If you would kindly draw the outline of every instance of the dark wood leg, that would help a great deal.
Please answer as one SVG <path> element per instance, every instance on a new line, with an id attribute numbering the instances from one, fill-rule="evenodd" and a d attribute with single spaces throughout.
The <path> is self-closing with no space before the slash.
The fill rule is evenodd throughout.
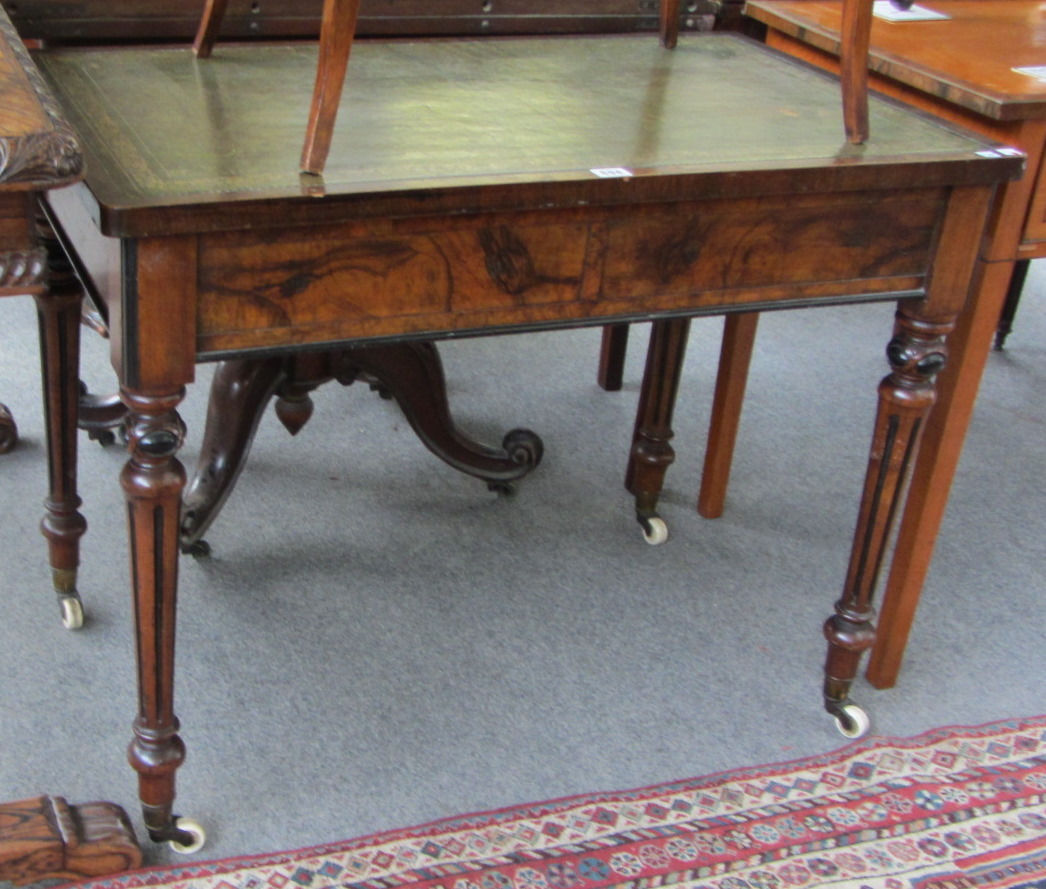
<path id="1" fill-rule="evenodd" d="M 90 439 L 98 441 L 104 445 L 112 444 L 115 438 L 114 430 L 123 425 L 127 412 L 117 392 L 102 396 L 91 394 L 81 381 L 78 415 L 78 425 L 80 429 L 87 432 Z M 101 337 L 109 339 L 109 325 L 105 316 L 89 299 L 85 299 L 82 305 L 81 321 L 83 327 L 87 327 Z"/>
<path id="2" fill-rule="evenodd" d="M 95 802 L 71 806 L 61 797 L 42 797 L 0 804 L 0 881 L 21 885 L 52 879 L 77 881 L 113 874 L 141 866 L 142 854 L 124 809 L 109 802 Z"/>
<path id="3" fill-rule="evenodd" d="M 667 529 L 657 514 L 657 504 L 666 472 L 676 456 L 670 444 L 673 433 L 671 426 L 690 326 L 690 318 L 654 321 L 652 327 L 630 458 L 625 480 L 626 488 L 634 495 L 637 519 L 643 528 L 647 541 L 653 544 L 662 543 L 667 538 Z"/>
<path id="4" fill-rule="evenodd" d="M 500 448 L 486 446 L 463 434 L 453 422 L 447 397 L 443 368 L 436 346 L 429 341 L 351 349 L 341 353 L 338 379 L 348 383 L 361 372 L 380 381 L 380 385 L 396 400 L 414 431 L 429 450 L 454 469 L 487 482 L 492 489 L 504 489 L 530 472 L 541 460 L 543 446 L 539 437 L 527 429 L 514 429 L 505 434 Z"/>
<path id="5" fill-rule="evenodd" d="M 278 387 L 287 377 L 287 360 L 282 358 L 227 361 L 219 365 L 212 380 L 202 447 L 195 473 L 185 492 L 181 516 L 181 544 L 183 551 L 196 555 L 205 555 L 210 551 L 202 537 L 219 512 L 232 490 L 245 462 L 264 409 Z"/>
<path id="6" fill-rule="evenodd" d="M 606 391 L 620 391 L 623 384 L 623 372 L 629 334 L 630 324 L 605 325 L 602 331 L 600 359 L 597 377 L 598 385 Z"/>
<path id="7" fill-rule="evenodd" d="M 954 317 L 943 321 L 919 316 L 915 308 L 904 306 L 898 311 L 894 337 L 886 350 L 892 371 L 879 386 L 879 407 L 859 515 L 844 592 L 823 630 L 829 643 L 825 671 L 824 697 L 826 709 L 837 718 L 841 731 L 848 736 L 859 737 L 868 727 L 867 717 L 849 698 L 850 687 L 857 674 L 860 658 L 875 642 L 872 600 L 895 513 L 902 499 L 904 486 L 925 420 L 935 400 L 934 379 L 946 360 L 945 337 L 954 326 Z"/>
<path id="8" fill-rule="evenodd" d="M 77 586 L 79 541 L 88 526 L 79 509 L 82 502 L 77 491 L 77 418 L 79 395 L 79 362 L 82 291 L 65 256 L 46 223 L 40 222 L 39 234 L 48 251 L 49 288 L 35 297 L 39 323 L 44 411 L 48 456 L 49 486 L 41 529 L 48 543 L 53 586 L 59 600 L 64 625 L 74 630 L 83 623 L 83 610 Z"/>
<path id="9" fill-rule="evenodd" d="M 706 518 L 719 518 L 723 512 L 743 403 L 759 317 L 758 312 L 726 315 L 715 392 L 698 503 L 698 513 Z"/>
<path id="10" fill-rule="evenodd" d="M 202 831 L 195 825 L 182 824 L 174 815 L 175 773 L 186 755 L 173 704 L 177 576 L 179 549 L 179 517 L 185 473 L 176 455 L 184 440 L 184 428 L 176 409 L 184 396 L 184 387 L 173 391 L 149 393 L 122 390 L 122 397 L 129 410 L 128 437 L 129 458 L 120 477 L 128 507 L 138 675 L 139 705 L 127 758 L 139 776 L 139 793 L 148 834 L 155 841 L 169 841 L 186 852 L 202 844 Z"/>
<path id="11" fill-rule="evenodd" d="M 994 343 L 994 349 L 1001 352 L 1004 348 L 1005 340 L 1012 331 L 1013 323 L 1030 266 L 1030 260 L 1024 259 L 1015 262 L 1012 274 L 1000 316 Z"/>
<path id="12" fill-rule="evenodd" d="M 117 394 L 97 395 L 90 393 L 81 382 L 78 404 L 78 417 L 77 424 L 80 429 L 88 433 L 89 438 L 105 445 L 111 444 L 115 438 L 114 430 L 121 426 L 125 420 L 128 412 Z"/>
<path id="13" fill-rule="evenodd" d="M 12 449 L 17 444 L 18 438 L 17 426 L 12 414 L 5 405 L 0 404 L 0 453 L 6 453 Z"/>
<path id="14" fill-rule="evenodd" d="M 452 421 L 441 362 L 435 345 L 424 342 L 360 348 L 335 352 L 309 353 L 283 358 L 242 360 L 222 363 L 213 379 L 200 462 L 186 491 L 181 522 L 181 542 L 184 551 L 203 556 L 210 550 L 202 537 L 226 501 L 245 462 L 265 406 L 273 396 L 277 396 L 276 410 L 284 426 L 295 435 L 313 413 L 309 392 L 333 378 L 347 386 L 360 378 L 397 401 L 409 423 L 426 447 L 453 468 L 487 482 L 492 489 L 506 491 L 540 462 L 543 446 L 537 434 L 516 428 L 505 435 L 501 448 L 490 448 L 462 434 Z"/>
<path id="15" fill-rule="evenodd" d="M 890 688 L 896 684 L 921 594 L 930 566 L 937 538 L 975 405 L 977 393 L 990 352 L 1008 282 L 1012 280 L 1012 269 L 1006 262 L 981 262 L 978 268 L 968 307 L 960 315 L 955 331 L 948 337 L 949 361 L 937 384 L 937 398 L 921 442 L 882 597 L 876 641 L 869 658 L 866 676 L 875 688 Z"/>

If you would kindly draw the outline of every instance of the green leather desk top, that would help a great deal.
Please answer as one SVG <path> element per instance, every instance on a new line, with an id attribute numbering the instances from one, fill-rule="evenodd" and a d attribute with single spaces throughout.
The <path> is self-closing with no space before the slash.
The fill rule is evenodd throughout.
<path id="1" fill-rule="evenodd" d="M 624 187 L 613 178 L 627 171 L 634 188 L 650 177 L 683 176 L 691 189 L 704 173 L 736 178 L 748 171 L 790 171 L 789 183 L 803 172 L 835 168 L 838 188 L 846 169 L 871 165 L 886 176 L 888 167 L 918 165 L 923 175 L 950 181 L 998 181 L 1012 174 L 1015 162 L 983 155 L 986 144 L 897 105 L 872 97 L 870 142 L 860 147 L 845 143 L 838 81 L 736 35 L 713 34 L 683 39 L 673 52 L 660 48 L 654 36 L 356 42 L 330 157 L 322 182 L 299 175 L 298 166 L 316 65 L 315 45 L 219 45 L 210 60 L 196 60 L 187 48 L 42 51 L 35 56 L 84 142 L 90 190 L 103 208 L 132 216 L 135 208 L 217 205 L 246 201 L 300 200 L 311 191 L 333 197 L 428 193 L 538 183 L 589 183 L 571 199 Z"/>

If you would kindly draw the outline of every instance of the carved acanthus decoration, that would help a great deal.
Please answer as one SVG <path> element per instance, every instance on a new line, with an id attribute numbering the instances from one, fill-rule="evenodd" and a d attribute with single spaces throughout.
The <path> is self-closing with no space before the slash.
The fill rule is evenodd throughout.
<path id="1" fill-rule="evenodd" d="M 23 288 L 29 289 L 40 283 L 43 277 L 46 261 L 46 252 L 42 247 L 23 251 L 0 252 L 0 288 L 16 290 Z"/>
<path id="2" fill-rule="evenodd" d="M 48 120 L 48 126 L 30 134 L 14 136 L 0 136 L 0 184 L 20 184 L 50 187 L 74 181 L 83 174 L 83 162 L 77 137 L 62 115 L 61 109 L 6 14 L 0 8 L 0 29 Z M 4 98 L 0 94 L 0 108 Z"/>

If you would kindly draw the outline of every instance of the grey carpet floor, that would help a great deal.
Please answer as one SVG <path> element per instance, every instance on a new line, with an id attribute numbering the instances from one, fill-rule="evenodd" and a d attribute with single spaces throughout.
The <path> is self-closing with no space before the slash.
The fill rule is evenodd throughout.
<path id="1" fill-rule="evenodd" d="M 545 438 L 546 458 L 513 500 L 501 499 L 436 460 L 418 443 L 396 408 L 359 386 L 318 391 L 314 420 L 293 440 L 268 413 L 241 482 L 208 538 L 215 553 L 207 560 L 182 559 L 176 703 L 189 753 L 179 776 L 179 811 L 203 821 L 210 839 L 200 858 L 218 858 L 334 841 L 447 816 L 593 791 L 620 789 L 827 752 L 846 743 L 821 708 L 822 624 L 843 581 L 892 307 L 876 305 L 767 315 L 763 319 L 725 516 L 708 522 L 694 511 L 721 321 L 696 322 L 678 408 L 676 459 L 661 505 L 672 536 L 661 548 L 643 543 L 622 481 L 647 331 L 635 328 L 623 393 L 605 394 L 593 384 L 599 333 L 593 330 L 449 342 L 443 350 L 452 401 L 462 428 L 493 443 L 511 426 L 530 426 Z M 90 621 L 76 634 L 60 627 L 37 525 L 45 479 L 34 312 L 30 299 L 0 300 L 0 398 L 16 413 L 23 441 L 0 461 L 0 585 L 6 597 L 0 631 L 0 799 L 52 793 L 76 802 L 104 798 L 125 805 L 139 826 L 135 777 L 124 759 L 135 699 L 120 450 L 81 440 L 81 485 L 88 521 L 79 580 Z M 1046 412 L 1046 266 L 1035 265 L 1007 351 L 992 355 L 900 682 L 885 692 L 858 681 L 854 697 L 869 709 L 875 734 L 910 735 L 934 727 L 1046 713 L 1044 426 Z M 191 434 L 181 456 L 191 465 L 199 445 L 209 372 L 203 368 L 183 407 Z M 112 389 L 104 342 L 85 331 L 85 377 L 97 392 Z M 185 860 L 150 845 L 149 863 Z"/>

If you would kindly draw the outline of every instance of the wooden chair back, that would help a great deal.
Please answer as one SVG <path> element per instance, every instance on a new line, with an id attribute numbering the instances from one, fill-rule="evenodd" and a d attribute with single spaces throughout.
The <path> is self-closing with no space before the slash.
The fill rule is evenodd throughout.
<path id="1" fill-rule="evenodd" d="M 322 173 L 329 153 L 359 12 L 360 0 L 324 0 L 316 79 L 300 166 L 302 172 L 318 175 Z M 194 50 L 199 59 L 211 56 L 229 0 L 207 0 L 197 35 L 194 41 Z M 660 40 L 665 47 L 673 49 L 678 39 L 679 17 L 679 0 L 662 0 L 660 18 Z"/>
<path id="2" fill-rule="evenodd" d="M 301 167 L 321 173 L 334 124 L 350 48 L 357 30 L 385 35 L 431 33 L 462 36 L 472 33 L 569 33 L 631 31 L 653 27 L 645 13 L 636 11 L 635 0 L 601 0 L 575 15 L 564 16 L 558 0 L 537 0 L 528 14 L 464 15 L 453 0 L 440 4 L 440 10 L 454 15 L 441 16 L 410 7 L 387 0 L 367 0 L 368 14 L 359 19 L 359 0 L 272 0 L 263 7 L 240 0 L 208 0 L 202 20 L 189 21 L 182 0 L 22 0 L 12 11 L 12 18 L 24 38 L 49 42 L 103 43 L 151 40 L 183 40 L 196 30 L 196 50 L 204 57 L 213 46 L 227 9 L 231 10 L 228 30 L 233 37 L 316 37 L 315 15 L 322 1 L 321 50 L 308 130 L 314 135 L 304 143 Z M 843 57 L 843 104 L 847 138 L 855 143 L 867 139 L 867 43 L 870 30 L 870 0 L 843 0 L 849 17 L 844 24 Z M 676 46 L 681 20 L 679 0 L 662 0 L 659 17 L 661 42 L 667 49 Z M 701 0 L 699 16 L 717 4 Z"/>

